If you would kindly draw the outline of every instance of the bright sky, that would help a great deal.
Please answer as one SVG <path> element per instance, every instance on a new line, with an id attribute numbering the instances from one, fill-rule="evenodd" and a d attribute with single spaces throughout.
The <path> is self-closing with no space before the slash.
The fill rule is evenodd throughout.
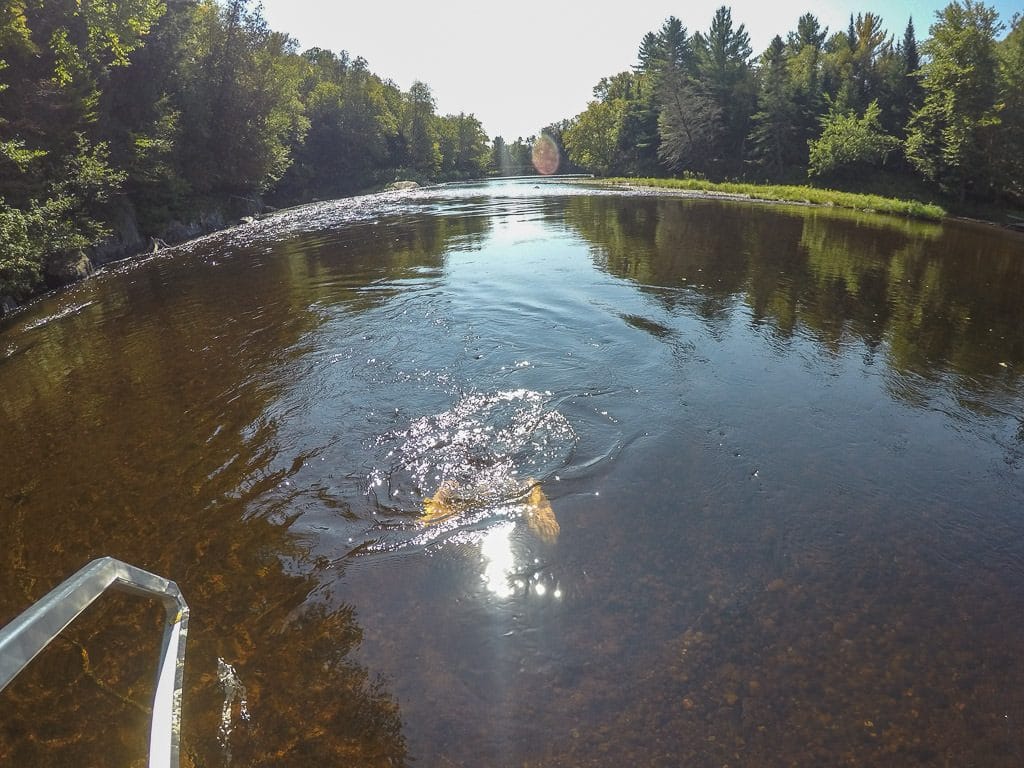
<path id="1" fill-rule="evenodd" d="M 548 4 L 483 3 L 470 1 L 374 0 L 349 3 L 324 0 L 263 0 L 265 16 L 272 28 L 295 36 L 303 49 L 315 46 L 366 58 L 371 71 L 407 90 L 415 79 L 430 85 L 440 114 L 473 113 L 489 135 L 513 139 L 537 134 L 545 125 L 583 112 L 600 78 L 635 65 L 637 48 L 645 32 L 656 30 L 669 15 L 677 15 L 690 32 L 706 30 L 721 0 L 623 0 L 609 10 L 600 4 L 551 0 Z M 947 5 L 947 0 L 868 0 L 860 7 L 831 0 L 737 0 L 730 4 L 734 24 L 745 23 L 756 55 L 765 49 L 775 33 L 785 37 L 803 13 L 811 10 L 830 31 L 846 30 L 850 13 L 871 12 L 881 16 L 888 31 L 899 39 L 912 15 L 919 41 L 925 38 L 937 10 Z M 1019 0 L 996 0 L 993 4 L 1006 24 L 1021 7 Z"/>

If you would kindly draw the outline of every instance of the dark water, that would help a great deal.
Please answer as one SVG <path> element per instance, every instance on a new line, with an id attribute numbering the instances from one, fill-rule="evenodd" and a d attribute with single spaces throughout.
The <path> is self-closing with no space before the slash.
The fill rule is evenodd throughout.
<path id="1" fill-rule="evenodd" d="M 108 273 L 21 312 L 0 331 L 0 621 L 4 623 L 93 556 L 113 555 L 177 580 L 192 607 L 184 713 L 184 765 L 659 766 L 1021 766 L 1024 752 L 1024 238 L 981 226 L 920 224 L 829 210 L 595 193 L 561 184 L 503 183 L 330 203 L 288 212 Z M 13 765 L 132 765 L 143 761 L 160 611 L 136 599 L 113 596 L 94 608 L 0 697 L 0 762 Z"/>

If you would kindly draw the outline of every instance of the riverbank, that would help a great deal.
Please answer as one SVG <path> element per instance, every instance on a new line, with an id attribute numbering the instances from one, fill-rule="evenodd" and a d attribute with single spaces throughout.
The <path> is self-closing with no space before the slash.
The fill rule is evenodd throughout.
<path id="1" fill-rule="evenodd" d="M 802 186 L 774 185 L 762 185 L 746 183 L 719 183 L 695 179 L 635 178 L 616 177 L 596 180 L 592 183 L 610 186 L 645 189 L 659 189 L 698 196 L 706 196 L 740 200 L 751 200 L 794 203 L 837 207 L 870 212 L 884 213 L 931 221 L 941 221 L 950 215 L 944 208 L 936 204 L 890 198 L 879 195 L 856 193 Z"/>

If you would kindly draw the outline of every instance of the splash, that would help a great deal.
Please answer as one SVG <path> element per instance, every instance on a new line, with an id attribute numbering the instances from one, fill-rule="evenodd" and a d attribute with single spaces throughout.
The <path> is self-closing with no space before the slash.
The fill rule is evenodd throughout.
<path id="1" fill-rule="evenodd" d="M 422 545 L 447 537 L 458 530 L 509 521 L 523 521 L 539 540 L 549 543 L 556 541 L 560 527 L 542 484 L 568 464 L 574 454 L 578 438 L 568 420 L 550 404 L 551 394 L 520 389 L 465 395 L 449 410 L 415 419 L 405 428 L 380 437 L 378 447 L 386 451 L 379 466 L 370 476 L 369 491 L 377 500 L 380 508 L 391 515 L 391 532 L 397 520 L 413 518 L 416 524 L 402 523 L 402 527 L 416 532 L 411 543 Z"/>
<path id="2" fill-rule="evenodd" d="M 239 709 L 239 719 L 244 722 L 249 721 L 249 716 L 246 689 L 233 666 L 218 657 L 217 667 L 219 684 L 224 694 L 224 701 L 222 707 L 221 722 L 218 733 L 218 739 L 225 755 L 225 765 L 230 765 L 232 757 L 231 750 L 231 735 L 234 729 L 233 720 L 236 701 Z"/>

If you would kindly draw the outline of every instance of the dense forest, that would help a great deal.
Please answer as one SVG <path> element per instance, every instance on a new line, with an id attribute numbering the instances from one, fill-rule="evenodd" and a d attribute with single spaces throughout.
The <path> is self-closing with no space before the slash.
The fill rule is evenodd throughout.
<path id="1" fill-rule="evenodd" d="M 966 199 L 1024 201 L 1024 24 L 1017 14 L 1007 30 L 995 10 L 972 0 L 955 1 L 937 13 L 926 40 L 919 44 L 912 18 L 899 39 L 885 29 L 883 19 L 872 13 L 851 14 L 848 29 L 830 33 L 810 12 L 798 19 L 795 30 L 774 37 L 766 50 L 754 57 L 745 26 L 734 21 L 729 7 L 720 7 L 707 30 L 690 33 L 675 16 L 641 39 L 634 68 L 600 80 L 587 110 L 559 127 L 570 160 L 596 173 L 647 176 L 694 174 L 715 180 L 744 179 L 755 181 L 826 181 L 841 187 L 860 186 L 867 178 L 889 189 L 913 187 L 963 203 Z"/>
<path id="2" fill-rule="evenodd" d="M 249 0 L 6 0 L 0 4 L 0 302 L 21 299 L 44 283 L 59 284 L 81 275 L 97 262 L 141 248 L 149 235 L 176 241 L 272 206 L 355 194 L 400 178 L 427 181 L 534 172 L 534 151 L 567 168 L 603 174 L 703 176 L 712 179 L 805 180 L 855 187 L 866 178 L 903 179 L 954 199 L 1007 200 L 1019 204 L 1024 196 L 1024 29 L 1019 15 L 1006 28 L 994 10 L 972 0 L 955 1 L 937 15 L 926 39 L 919 44 L 912 21 L 897 41 L 871 12 L 852 16 L 848 30 L 829 33 L 811 13 L 799 18 L 796 30 L 775 38 L 761 56 L 754 56 L 747 32 L 723 6 L 705 31 L 690 33 L 675 16 L 640 40 L 637 65 L 600 81 L 586 111 L 524 140 L 489 139 L 473 114 L 438 115 L 429 85 L 417 81 L 406 91 L 371 71 L 363 58 L 316 48 L 302 51 L 291 36 L 273 30 Z"/>
<path id="3" fill-rule="evenodd" d="M 438 116 L 429 86 L 415 82 L 407 92 L 370 71 L 365 59 L 313 48 L 300 53 L 295 39 L 268 28 L 259 8 L 244 0 L 4 0 L 0 5 L 0 297 L 22 298 L 44 281 L 53 284 L 71 279 L 88 265 L 85 252 L 100 242 L 115 252 L 145 241 L 139 233 L 175 240 L 270 205 L 280 205 L 357 193 L 399 178 L 425 180 L 479 177 L 488 172 L 493 150 L 480 122 L 470 114 Z M 529 163 L 529 147 L 520 140 L 503 148 L 504 171 L 513 173 Z"/>

